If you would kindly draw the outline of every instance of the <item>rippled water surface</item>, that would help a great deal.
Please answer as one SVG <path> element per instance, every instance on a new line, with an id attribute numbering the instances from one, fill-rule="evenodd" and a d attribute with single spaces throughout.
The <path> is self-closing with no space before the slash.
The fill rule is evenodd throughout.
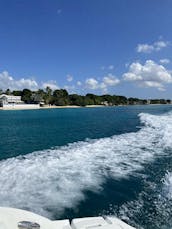
<path id="1" fill-rule="evenodd" d="M 98 108 L 59 109 L 24 111 L 0 111 L 0 205 L 26 209 L 51 218 L 56 219 L 103 215 L 115 215 L 137 228 L 166 229 L 172 228 L 172 106 L 164 105 L 160 106 L 138 106 Z"/>

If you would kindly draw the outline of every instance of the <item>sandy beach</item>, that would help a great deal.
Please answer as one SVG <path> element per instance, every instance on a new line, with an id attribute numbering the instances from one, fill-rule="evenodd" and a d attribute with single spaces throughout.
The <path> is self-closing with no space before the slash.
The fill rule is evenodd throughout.
<path id="1" fill-rule="evenodd" d="M 69 106 L 70 105 L 66 106 L 57 106 L 53 105 L 51 106 L 46 106 L 38 108 L 40 109 L 51 109 L 64 108 L 80 108 L 80 106 L 73 105 Z"/>
<path id="2" fill-rule="evenodd" d="M 63 106 L 59 106 L 51 105 L 53 106 L 48 106 L 33 108 L 27 107 L 29 108 L 24 107 L 16 108 L 15 107 L 11 108 L 6 108 L 0 107 L 0 110 L 30 110 L 45 109 L 62 109 L 66 108 L 64 109 L 70 108 L 68 109 L 73 108 L 95 108 L 108 107 L 112 107 L 112 106 L 96 105 L 87 105 L 83 107 L 81 106 L 71 105 Z M 157 106 L 158 105 L 172 105 L 170 104 L 146 104 L 145 106 L 153 105 Z M 137 105 L 117 105 L 120 106 L 139 106 Z"/>
<path id="3" fill-rule="evenodd" d="M 33 110 L 38 109 L 61 109 L 66 108 L 64 109 L 69 108 L 81 108 L 81 106 L 72 105 L 62 106 L 57 106 L 54 105 L 50 106 L 46 106 L 34 108 L 27 107 L 29 108 L 25 107 L 19 107 L 21 108 L 17 107 L 16 108 L 14 107 L 10 108 L 6 108 L 0 107 L 0 110 L 28 110 L 35 109 Z M 93 108 L 100 107 L 104 107 L 104 105 L 88 105 L 84 107 L 89 108 Z"/>

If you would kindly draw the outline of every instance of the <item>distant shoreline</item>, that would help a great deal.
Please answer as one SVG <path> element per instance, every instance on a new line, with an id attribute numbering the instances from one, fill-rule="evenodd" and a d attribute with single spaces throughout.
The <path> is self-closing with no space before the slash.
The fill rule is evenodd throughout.
<path id="1" fill-rule="evenodd" d="M 111 106 L 97 105 L 93 105 L 79 106 L 73 105 L 61 106 L 57 106 L 51 105 L 53 106 L 48 106 L 36 108 L 11 108 L 5 109 L 2 107 L 0 107 L 0 110 L 6 111 L 11 110 L 37 110 L 52 109 L 66 109 L 70 108 L 68 109 L 73 108 L 97 108 L 101 107 L 99 108 L 106 107 L 112 107 L 127 106 L 147 106 L 154 105 L 152 106 L 165 105 L 172 105 L 172 104 L 137 104 L 133 105 L 117 105 L 117 106 L 115 105 Z"/>
<path id="2" fill-rule="evenodd" d="M 71 105 L 63 106 L 58 106 L 50 105 L 52 106 L 47 106 L 35 108 L 31 108 L 27 107 L 29 108 L 24 107 L 16 108 L 15 107 L 11 108 L 6 108 L 0 107 L 0 110 L 34 110 L 49 109 L 61 109 L 66 108 L 64 109 L 71 108 L 82 108 L 82 106 Z M 107 107 L 103 105 L 88 105 L 84 107 L 88 108 L 103 107 Z"/>
<path id="3" fill-rule="evenodd" d="M 50 106 L 40 107 L 40 109 L 51 109 L 56 108 L 54 109 L 58 108 L 56 109 L 61 108 L 81 108 L 84 106 L 71 105 L 63 106 L 52 106 L 54 105 Z M 87 105 L 83 107 L 91 108 L 92 106 L 93 108 L 96 107 L 106 107 L 103 105 Z"/>

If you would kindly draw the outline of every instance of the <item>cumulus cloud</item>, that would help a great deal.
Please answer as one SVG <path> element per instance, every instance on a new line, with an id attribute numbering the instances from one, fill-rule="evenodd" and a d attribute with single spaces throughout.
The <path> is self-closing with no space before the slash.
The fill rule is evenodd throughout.
<path id="1" fill-rule="evenodd" d="M 116 77 L 111 74 L 109 74 L 103 78 L 103 83 L 107 86 L 113 86 L 117 85 L 120 81 L 120 80 L 116 78 Z"/>
<path id="2" fill-rule="evenodd" d="M 59 89 L 59 86 L 58 86 L 56 81 L 50 80 L 52 81 L 43 82 L 41 86 L 44 90 L 46 87 L 49 87 L 53 90 Z"/>
<path id="3" fill-rule="evenodd" d="M 85 84 L 88 89 L 92 89 L 93 90 L 98 89 L 99 85 L 99 82 L 94 78 L 88 78 L 87 80 L 86 78 Z"/>
<path id="4" fill-rule="evenodd" d="M 80 86 L 82 85 L 82 82 L 81 81 L 77 81 L 77 85 Z"/>
<path id="5" fill-rule="evenodd" d="M 168 46 L 169 44 L 169 42 L 168 41 L 164 41 L 160 40 L 161 41 L 157 41 L 152 44 L 145 44 L 147 43 L 143 44 L 138 44 L 136 48 L 137 52 L 142 53 L 152 53 L 154 51 L 159 51 L 164 48 Z"/>
<path id="6" fill-rule="evenodd" d="M 103 92 L 107 92 L 108 91 L 108 87 L 117 86 L 115 85 L 119 84 L 120 80 L 116 78 L 116 77 L 111 74 L 107 74 L 109 75 L 103 77 L 102 79 L 98 81 L 98 80 L 94 78 L 90 78 L 86 79 L 85 84 L 86 88 L 88 89 L 95 90 L 99 89 L 103 91 Z"/>
<path id="7" fill-rule="evenodd" d="M 6 71 L 2 71 L 4 72 L 0 73 L 0 89 L 5 90 L 9 88 L 11 90 L 23 90 L 25 88 L 35 91 L 33 90 L 37 90 L 40 88 L 46 89 L 44 88 L 49 87 L 53 90 L 58 89 L 60 89 L 59 88 L 56 81 L 51 81 L 43 82 L 40 84 L 36 81 L 30 78 L 22 78 L 17 80 L 13 77 Z"/>
<path id="8" fill-rule="evenodd" d="M 172 76 L 170 72 L 163 66 L 158 64 L 151 60 L 147 60 L 143 65 L 138 62 L 136 62 L 132 63 L 129 67 L 129 71 L 127 73 L 123 74 L 123 79 L 126 81 L 134 82 L 143 87 L 153 87 L 158 89 L 159 90 L 165 90 L 165 84 L 167 84 L 172 83 Z"/>
<path id="9" fill-rule="evenodd" d="M 166 64 L 170 63 L 170 60 L 168 59 L 160 59 L 159 63 L 160 62 L 162 64 Z"/>
<path id="10" fill-rule="evenodd" d="M 18 80 L 16 80 L 11 76 L 10 75 L 7 71 L 2 71 L 4 72 L 0 73 L 0 89 L 5 90 L 9 88 L 11 90 L 20 90 L 24 88 L 28 88 L 29 89 L 34 90 L 38 89 L 38 85 L 36 81 L 32 79 L 26 78 L 28 79 L 22 78 Z"/>
<path id="11" fill-rule="evenodd" d="M 158 41 L 154 43 L 154 47 L 156 51 L 158 51 L 162 49 L 163 48 L 167 47 L 169 44 L 169 42 L 165 41 Z"/>
<path id="12" fill-rule="evenodd" d="M 70 82 L 73 80 L 73 76 L 69 74 L 67 76 L 67 81 Z"/>
<path id="13" fill-rule="evenodd" d="M 143 44 L 138 44 L 137 49 L 136 47 L 137 51 L 137 52 L 142 53 L 140 52 L 147 53 L 151 53 L 154 49 L 153 45 Z"/>

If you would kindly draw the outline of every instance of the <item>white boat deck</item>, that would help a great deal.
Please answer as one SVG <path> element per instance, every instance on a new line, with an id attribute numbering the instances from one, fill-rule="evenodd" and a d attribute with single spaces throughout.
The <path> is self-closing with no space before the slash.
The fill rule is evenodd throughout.
<path id="1" fill-rule="evenodd" d="M 68 219 L 64 220 L 60 220 L 52 221 L 46 218 L 30 212 L 18 209 L 12 208 L 8 208 L 0 207 L 0 229 L 19 229 L 19 222 L 27 221 L 32 223 L 36 223 L 40 225 L 40 229 L 135 229 L 122 221 L 114 217 L 105 217 L 107 218 L 99 217 L 95 217 L 81 218 L 73 219 L 71 223 L 70 223 Z M 35 229 L 36 227 L 29 226 L 27 227 L 23 227 L 23 229 Z"/>

